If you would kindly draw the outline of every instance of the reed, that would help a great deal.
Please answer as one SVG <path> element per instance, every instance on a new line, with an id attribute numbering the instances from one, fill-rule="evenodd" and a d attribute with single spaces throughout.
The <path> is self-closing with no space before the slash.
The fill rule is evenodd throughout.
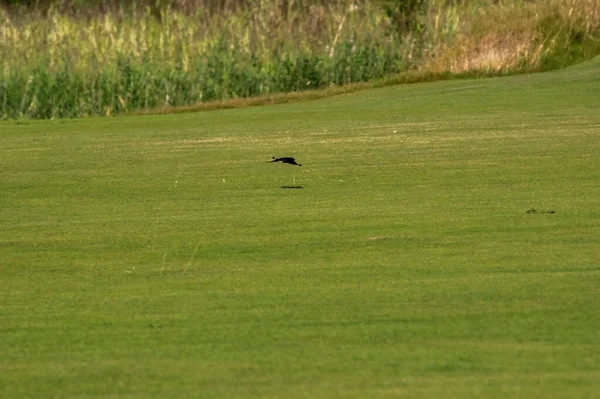
<path id="1" fill-rule="evenodd" d="M 550 0 L 529 2 L 517 1 L 506 1 L 475 3 L 470 7 L 451 7 L 442 12 L 434 8 L 428 17 L 434 24 L 432 31 L 435 36 L 432 41 L 431 57 L 422 67 L 432 72 L 438 72 L 491 74 L 539 71 L 558 68 L 590 58 L 600 53 L 600 0 Z"/>
<path id="2" fill-rule="evenodd" d="M 0 88 L 0 117 L 40 119 L 120 114 L 133 111 L 193 106 L 201 102 L 228 101 L 334 87 L 375 80 L 412 70 L 442 75 L 446 73 L 507 73 L 564 66 L 576 58 L 588 58 L 598 52 L 600 0 L 556 0 L 528 3 L 515 1 L 449 4 L 444 0 L 432 0 L 420 9 L 419 23 L 408 24 L 389 12 L 391 2 L 335 0 L 327 2 L 258 1 L 242 6 L 236 2 L 224 2 L 218 13 L 211 6 L 214 2 L 202 0 L 191 5 L 183 2 L 178 6 L 149 7 L 142 3 L 107 9 L 101 13 L 77 12 L 53 3 L 46 9 L 0 9 L 0 57 L 3 61 Z M 573 43 L 578 45 L 573 55 Z"/>

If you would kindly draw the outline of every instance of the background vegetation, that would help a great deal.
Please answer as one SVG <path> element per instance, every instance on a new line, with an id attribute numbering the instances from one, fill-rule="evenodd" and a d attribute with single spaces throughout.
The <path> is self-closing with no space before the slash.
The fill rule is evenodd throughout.
<path id="1" fill-rule="evenodd" d="M 600 48 L 600 0 L 491 1 L 403 0 L 353 1 L 346 0 L 266 1 L 138 1 L 65 1 L 52 2 L 8 1 L 0 9 L 0 57 L 4 66 L 0 78 L 0 118 L 48 118 L 109 115 L 137 110 L 189 105 L 207 101 L 243 98 L 338 86 L 374 80 L 411 70 L 433 73 L 454 73 L 501 74 L 561 67 L 597 54 Z"/>

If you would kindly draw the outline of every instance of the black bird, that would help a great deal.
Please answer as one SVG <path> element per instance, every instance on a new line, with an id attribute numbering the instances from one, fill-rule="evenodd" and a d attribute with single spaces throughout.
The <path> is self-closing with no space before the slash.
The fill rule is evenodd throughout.
<path id="1" fill-rule="evenodd" d="M 268 162 L 280 162 L 298 166 L 303 166 L 300 164 L 296 163 L 295 158 L 291 157 L 289 157 L 275 158 L 273 155 L 273 160 Z"/>

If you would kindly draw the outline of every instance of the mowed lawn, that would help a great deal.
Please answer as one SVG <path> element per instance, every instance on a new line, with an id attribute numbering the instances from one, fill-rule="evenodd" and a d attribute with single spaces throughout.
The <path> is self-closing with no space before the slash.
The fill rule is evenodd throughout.
<path id="1" fill-rule="evenodd" d="M 303 103 L 191 114 L 70 120 L 0 122 L 0 398 L 595 398 L 600 391 L 600 66 L 599 58 L 579 66 L 549 73 L 489 79 L 449 81 L 383 88 Z M 268 162 L 272 156 L 295 156 L 302 167 Z M 302 189 L 281 189 L 288 184 Z"/>

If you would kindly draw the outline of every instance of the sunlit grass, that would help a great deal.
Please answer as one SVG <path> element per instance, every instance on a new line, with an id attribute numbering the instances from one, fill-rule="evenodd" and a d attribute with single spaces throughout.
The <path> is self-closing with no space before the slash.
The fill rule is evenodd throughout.
<path id="1" fill-rule="evenodd" d="M 0 122 L 0 398 L 283 398 L 507 398 L 593 398 L 600 389 L 598 286 L 600 282 L 600 157 L 596 156 L 600 143 L 600 58 L 590 62 L 555 72 L 488 79 L 436 82 L 374 89 L 301 103 L 187 114 L 43 121 Z M 303 167 L 268 163 L 272 156 L 294 156 Z M 303 190 L 282 190 L 295 181 Z"/>

